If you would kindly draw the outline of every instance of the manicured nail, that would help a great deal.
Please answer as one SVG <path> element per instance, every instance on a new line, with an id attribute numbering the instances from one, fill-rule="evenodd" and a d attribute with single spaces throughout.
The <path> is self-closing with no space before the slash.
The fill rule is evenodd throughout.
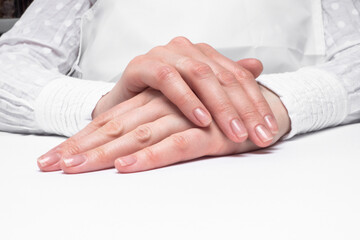
<path id="1" fill-rule="evenodd" d="M 37 160 L 40 166 L 42 167 L 46 167 L 52 165 L 56 163 L 60 160 L 61 157 L 59 153 L 50 152 L 42 156 Z"/>
<path id="2" fill-rule="evenodd" d="M 266 127 L 262 125 L 258 125 L 255 129 L 257 135 L 261 140 L 261 141 L 265 143 L 270 141 L 273 140 L 273 137 L 271 133 Z"/>
<path id="3" fill-rule="evenodd" d="M 86 161 L 86 159 L 84 155 L 75 155 L 63 160 L 65 164 L 66 167 L 73 167 L 81 164 Z"/>
<path id="4" fill-rule="evenodd" d="M 197 119 L 201 124 L 206 125 L 210 124 L 211 120 L 210 116 L 203 110 L 201 108 L 197 108 L 194 110 L 194 114 Z"/>
<path id="5" fill-rule="evenodd" d="M 268 115 L 264 117 L 264 119 L 268 127 L 273 134 L 279 133 L 277 132 L 279 131 L 278 128 L 277 124 L 276 122 L 274 118 L 275 117 L 270 116 L 272 115 Z"/>
<path id="6" fill-rule="evenodd" d="M 124 167 L 132 165 L 137 161 L 136 157 L 131 155 L 132 156 L 128 156 L 117 159 L 117 160 L 122 167 Z"/>
<path id="7" fill-rule="evenodd" d="M 240 120 L 236 119 L 235 119 L 231 121 L 231 125 L 230 123 L 233 132 L 237 137 L 240 140 L 242 140 L 248 136 L 248 134 L 245 127 L 241 124 Z"/>

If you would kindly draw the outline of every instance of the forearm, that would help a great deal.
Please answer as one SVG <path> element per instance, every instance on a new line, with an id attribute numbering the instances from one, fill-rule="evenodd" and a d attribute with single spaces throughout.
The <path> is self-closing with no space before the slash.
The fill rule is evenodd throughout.
<path id="1" fill-rule="evenodd" d="M 89 81 L 73 78 L 48 69 L 37 63 L 31 56 L 27 56 L 21 53 L 18 54 L 6 52 L 0 55 L 0 87 L 0 131 L 16 132 L 23 133 L 35 133 L 40 134 L 44 133 L 70 136 L 76 133 L 92 120 L 91 114 L 98 100 L 113 87 L 112 83 Z"/>
<path id="2" fill-rule="evenodd" d="M 80 38 L 80 26 L 81 16 L 92 4 L 87 0 L 78 0 L 74 6 L 70 0 L 51 0 L 47 1 L 37 0 L 32 4 L 12 30 L 1 36 L 0 44 L 0 130 L 4 131 L 28 133 L 52 133 L 68 135 L 81 129 L 80 125 L 87 119 L 91 120 L 91 108 L 95 107 L 93 102 L 98 100 L 105 92 L 104 88 L 108 88 L 106 83 L 97 83 L 89 82 L 67 76 L 75 63 L 78 53 Z"/>

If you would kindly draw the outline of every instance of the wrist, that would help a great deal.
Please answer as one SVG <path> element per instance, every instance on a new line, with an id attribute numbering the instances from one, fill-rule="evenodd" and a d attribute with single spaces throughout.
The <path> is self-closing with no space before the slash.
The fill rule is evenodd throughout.
<path id="1" fill-rule="evenodd" d="M 111 92 L 113 91 L 109 91 L 109 92 L 102 96 L 97 103 L 91 115 L 92 117 L 92 119 L 94 119 L 101 114 L 107 111 L 111 108 L 121 102 L 115 102 L 111 96 Z"/>
<path id="2" fill-rule="evenodd" d="M 91 115 L 92 119 L 94 119 L 103 112 L 104 111 L 102 111 L 105 98 L 105 97 L 108 93 L 107 94 L 101 97 L 97 103 Z"/>

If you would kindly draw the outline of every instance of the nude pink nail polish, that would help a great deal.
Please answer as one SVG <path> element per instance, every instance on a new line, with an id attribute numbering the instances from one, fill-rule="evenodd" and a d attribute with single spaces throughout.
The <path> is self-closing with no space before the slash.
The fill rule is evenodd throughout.
<path id="1" fill-rule="evenodd" d="M 233 132 L 237 137 L 240 140 L 245 140 L 248 135 L 248 134 L 245 127 L 244 127 L 238 119 L 233 119 L 230 124 Z"/>
<path id="2" fill-rule="evenodd" d="M 257 135 L 260 139 L 261 141 L 265 143 L 273 140 L 273 137 L 271 133 L 266 127 L 262 125 L 258 125 L 255 129 L 255 131 Z"/>
<path id="3" fill-rule="evenodd" d="M 130 156 L 123 157 L 116 160 L 119 162 L 120 166 L 125 167 L 132 165 L 135 163 L 136 163 L 137 160 L 135 156 L 130 155 Z"/>
<path id="4" fill-rule="evenodd" d="M 66 167 L 72 167 L 77 166 L 85 162 L 86 160 L 85 156 L 83 155 L 75 155 L 70 157 L 62 160 L 64 161 Z"/>
<path id="5" fill-rule="evenodd" d="M 50 151 L 50 152 L 38 158 L 38 160 L 37 160 L 40 167 L 47 167 L 52 165 L 56 163 L 60 160 L 61 157 L 59 153 L 53 152 Z"/>
<path id="6" fill-rule="evenodd" d="M 274 117 L 270 116 L 272 115 L 268 115 L 264 117 L 265 122 L 271 132 L 274 134 L 278 133 L 278 131 L 279 131 L 275 120 Z"/>
<path id="7" fill-rule="evenodd" d="M 208 125 L 211 121 L 211 119 L 209 115 L 203 110 L 200 108 L 196 108 L 193 113 L 194 113 L 194 114 L 196 118 L 200 123 L 204 125 Z"/>

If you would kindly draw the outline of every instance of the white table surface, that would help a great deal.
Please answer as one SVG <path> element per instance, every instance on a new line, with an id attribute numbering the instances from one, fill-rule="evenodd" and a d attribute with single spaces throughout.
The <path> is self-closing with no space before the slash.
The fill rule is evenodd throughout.
<path id="1" fill-rule="evenodd" d="M 43 173 L 37 169 L 35 158 L 60 142 L 64 139 L 59 137 L 24 135 L 0 133 L 1 160 L 0 165 L 0 239 L 56 239 L 183 239 L 257 239 L 261 240 L 324 239 L 360 239 L 360 124 L 356 124 L 323 131 L 278 144 L 272 148 L 252 153 L 235 156 L 201 160 L 136 174 L 117 174 L 115 170 L 109 170 L 77 175 L 67 175 L 59 172 Z"/>

